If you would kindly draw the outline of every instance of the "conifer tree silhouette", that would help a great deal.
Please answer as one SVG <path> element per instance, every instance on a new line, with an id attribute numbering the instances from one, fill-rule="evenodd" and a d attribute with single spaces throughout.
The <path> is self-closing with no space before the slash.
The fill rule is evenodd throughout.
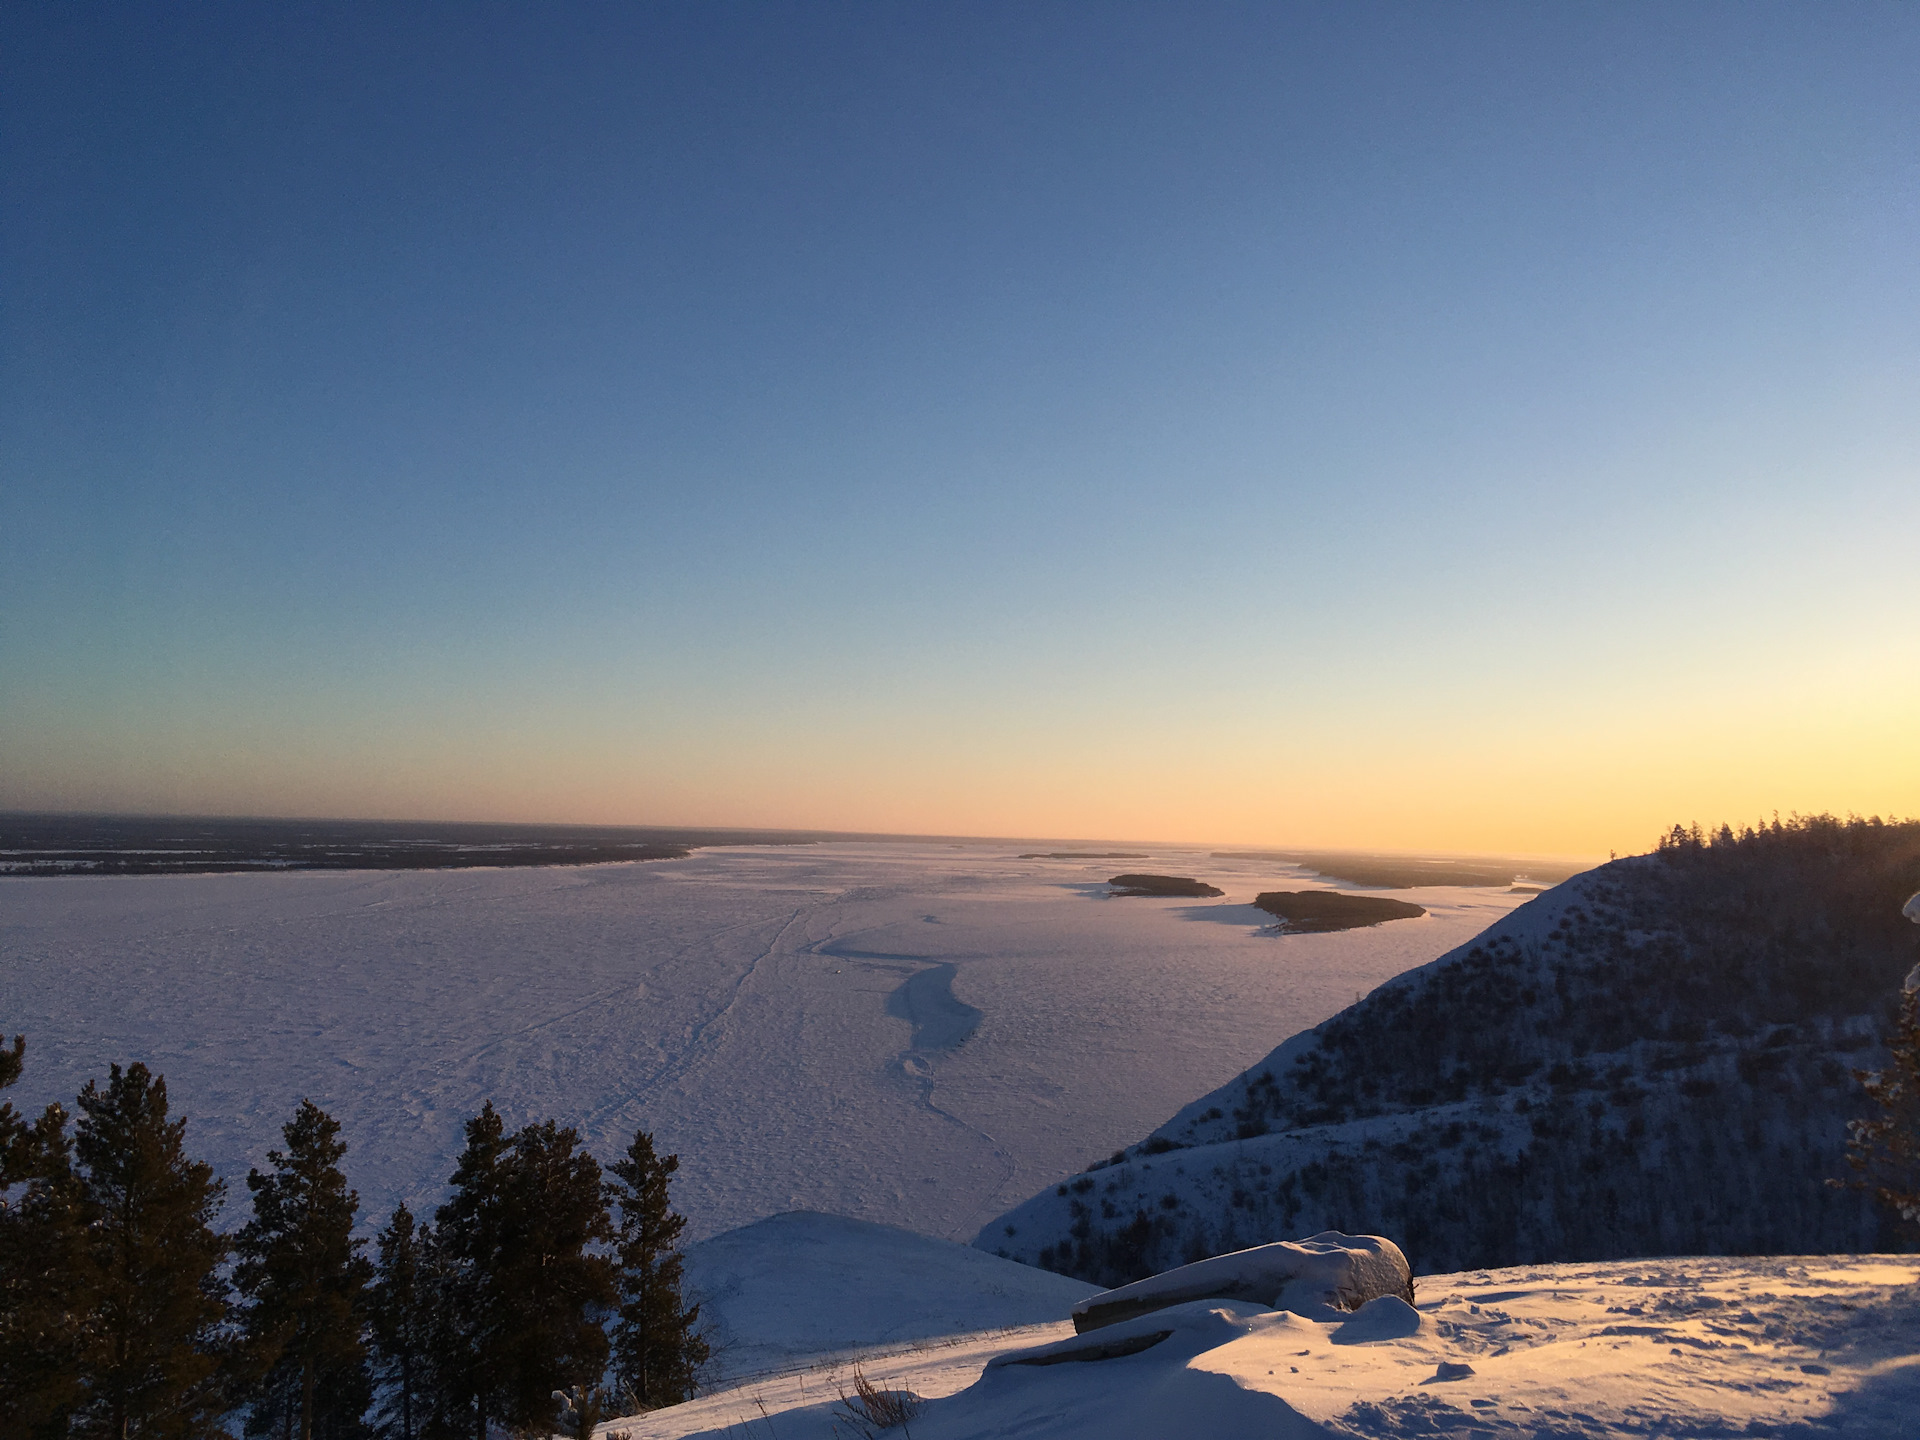
<path id="1" fill-rule="evenodd" d="M 1859 1177 L 1849 1187 L 1866 1190 L 1886 1211 L 1890 1227 L 1903 1243 L 1920 1234 L 1920 989 L 1908 988 L 1901 992 L 1894 1029 L 1886 1040 L 1890 1063 L 1879 1071 L 1855 1070 L 1852 1074 L 1878 1109 L 1875 1115 L 1853 1119 L 1848 1123 L 1847 1160 Z"/>
<path id="2" fill-rule="evenodd" d="M 8 1104 L 0 1104 L 0 1434 L 28 1437 L 64 1435 L 66 1415 L 80 1399 L 79 1349 L 91 1297 L 85 1250 L 85 1216 L 71 1158 L 66 1112 L 56 1103 L 30 1124 Z M 0 1090 L 18 1081 L 22 1070 L 25 1038 L 16 1036 L 10 1049 L 0 1044 Z"/>
<path id="3" fill-rule="evenodd" d="M 677 1156 L 656 1157 L 651 1135 L 638 1130 L 623 1159 L 610 1168 L 615 1179 L 609 1190 L 619 1213 L 616 1248 L 621 1303 L 613 1337 L 615 1368 L 620 1384 L 642 1410 L 678 1403 L 692 1397 L 710 1349 L 696 1330 L 700 1307 L 686 1305 L 682 1293 L 682 1262 L 675 1245 L 686 1221 L 670 1209 L 668 1189 L 679 1162 Z"/>
<path id="4" fill-rule="evenodd" d="M 489 1100 L 466 1126 L 466 1144 L 450 1181 L 454 1193 L 436 1212 L 434 1231 L 447 1271 L 439 1298 L 444 1324 L 437 1339 L 435 1362 L 440 1376 L 441 1404 L 451 1422 L 463 1415 L 475 1440 L 487 1440 L 489 1418 L 500 1418 L 504 1398 L 511 1297 L 504 1290 L 501 1260 L 509 1217 L 511 1148 L 501 1119 Z"/>
<path id="5" fill-rule="evenodd" d="M 580 1149 L 578 1132 L 550 1120 L 523 1128 L 516 1136 L 507 1165 L 507 1206 L 498 1261 L 500 1284 L 513 1299 L 500 1349 L 507 1373 L 502 1417 L 513 1427 L 529 1431 L 551 1428 L 556 1412 L 555 1393 L 564 1390 L 591 1391 L 606 1370 L 609 1345 L 601 1322 L 616 1300 L 612 1260 L 587 1248 L 612 1238 L 599 1164 Z"/>
<path id="6" fill-rule="evenodd" d="M 74 1151 L 80 1166 L 79 1193 L 89 1221 L 86 1247 L 93 1299 L 77 1371 L 83 1392 L 71 1418 L 74 1434 L 166 1440 L 200 1440 L 223 1434 L 219 1418 L 232 1402 L 227 1388 L 227 1287 L 218 1272 L 229 1246 L 212 1228 L 223 1201 L 223 1187 L 206 1164 L 188 1159 L 183 1150 L 185 1120 L 169 1120 L 165 1081 L 137 1062 L 123 1070 L 114 1064 L 105 1089 L 91 1081 L 81 1093 Z"/>
<path id="7" fill-rule="evenodd" d="M 238 1236 L 237 1286 L 250 1303 L 241 1318 L 254 1365 L 263 1372 L 254 1388 L 254 1406 L 247 1425 L 249 1435 L 290 1431 L 301 1440 L 352 1440 L 366 1433 L 363 1417 L 372 1397 L 362 1333 L 371 1267 L 352 1233 L 359 1203 L 339 1167 L 346 1150 L 336 1121 L 306 1099 L 283 1129 L 286 1151 L 269 1151 L 270 1173 L 250 1171 L 247 1183 L 253 1199 L 254 1216 Z"/>
<path id="8" fill-rule="evenodd" d="M 381 1432 L 395 1440 L 413 1440 L 428 1414 L 435 1303 L 431 1228 L 418 1224 L 403 1201 L 379 1235 L 376 1275 L 370 1298 L 370 1331 L 378 1378 L 386 1388 L 386 1420 Z"/>

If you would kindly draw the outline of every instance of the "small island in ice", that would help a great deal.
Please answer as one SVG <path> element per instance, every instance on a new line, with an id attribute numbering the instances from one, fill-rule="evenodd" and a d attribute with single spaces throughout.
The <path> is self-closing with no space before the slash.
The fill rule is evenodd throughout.
<path id="1" fill-rule="evenodd" d="M 1255 898 L 1254 905 L 1279 919 L 1287 933 L 1317 933 L 1363 927 L 1403 918 L 1417 918 L 1428 913 L 1421 905 L 1382 897 L 1349 895 L 1332 891 L 1315 890 L 1296 892 L 1279 891 L 1262 893 Z"/>
<path id="2" fill-rule="evenodd" d="M 1178 877 L 1140 873 L 1130 873 L 1112 876 L 1107 883 L 1113 887 L 1112 895 L 1126 897 L 1159 897 L 1204 898 L 1221 896 L 1225 893 L 1222 889 L 1190 877 Z"/>

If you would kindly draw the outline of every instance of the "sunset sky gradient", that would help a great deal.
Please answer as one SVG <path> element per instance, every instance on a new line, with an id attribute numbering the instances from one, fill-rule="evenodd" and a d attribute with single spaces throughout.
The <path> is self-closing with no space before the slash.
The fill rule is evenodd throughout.
<path id="1" fill-rule="evenodd" d="M 0 808 L 708 824 L 1588 854 L 1645 849 L 1666 825 L 1804 810 L 1920 815 L 1920 12 L 1910 5 L 699 4 L 643 6 L 13 6 L 0 30 Z"/>

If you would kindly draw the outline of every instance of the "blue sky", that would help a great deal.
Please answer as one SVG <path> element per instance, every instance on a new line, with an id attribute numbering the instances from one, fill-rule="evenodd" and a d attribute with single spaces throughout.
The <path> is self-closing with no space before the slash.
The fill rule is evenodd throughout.
<path id="1" fill-rule="evenodd" d="M 748 824 L 1581 851 L 1638 847 L 1669 823 L 1792 808 L 1920 809 L 1920 608 L 1912 539 L 1920 530 L 1920 14 L 1905 6 L 696 5 L 523 7 L 16 7 L 1 22 L 0 805 Z"/>

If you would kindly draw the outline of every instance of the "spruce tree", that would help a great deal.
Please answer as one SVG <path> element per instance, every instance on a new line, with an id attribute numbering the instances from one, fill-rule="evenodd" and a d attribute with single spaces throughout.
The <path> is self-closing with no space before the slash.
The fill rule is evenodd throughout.
<path id="1" fill-rule="evenodd" d="M 403 1205 L 379 1237 L 380 1255 L 370 1309 L 370 1328 L 380 1380 L 385 1389 L 379 1433 L 391 1440 L 463 1440 L 472 1430 L 470 1334 L 459 1308 L 463 1277 L 430 1225 L 418 1223 Z"/>
<path id="2" fill-rule="evenodd" d="M 80 1401 L 79 1349 L 91 1300 L 85 1245 L 85 1216 L 72 1166 L 66 1114 L 59 1105 L 49 1105 L 38 1120 L 29 1124 L 8 1104 L 0 1104 L 0 1435 L 28 1437 L 65 1434 L 67 1413 Z M 25 1040 L 16 1035 L 11 1049 L 0 1045 L 0 1090 L 19 1079 Z"/>
<path id="3" fill-rule="evenodd" d="M 283 1128 L 286 1151 L 269 1151 L 272 1173 L 251 1170 L 247 1182 L 253 1198 L 253 1218 L 238 1236 L 236 1281 L 249 1303 L 242 1322 L 255 1365 L 263 1368 L 247 1427 L 249 1434 L 289 1433 L 301 1440 L 354 1440 L 366 1433 L 363 1417 L 372 1396 L 361 1335 L 371 1266 L 359 1252 L 365 1242 L 352 1238 L 358 1204 L 338 1164 L 346 1151 L 337 1122 L 307 1099 Z"/>
<path id="4" fill-rule="evenodd" d="M 402 1202 L 378 1237 L 378 1256 L 370 1306 L 370 1332 L 378 1377 L 386 1389 L 384 1434 L 395 1440 L 415 1440 L 418 1422 L 427 1420 L 434 1313 L 430 1257 L 425 1253 L 432 1244 L 430 1227 L 418 1226 L 409 1208 Z"/>
<path id="5" fill-rule="evenodd" d="M 439 1293 L 444 1324 L 434 1349 L 441 1405 L 450 1424 L 466 1421 L 465 1430 L 477 1440 L 487 1440 L 489 1418 L 499 1418 L 506 1389 L 505 1341 L 511 1322 L 512 1297 L 504 1290 L 501 1262 L 510 1202 L 511 1145 L 490 1100 L 466 1126 L 466 1144 L 450 1182 L 454 1193 L 435 1213 L 436 1242 L 447 1271 Z"/>
<path id="6" fill-rule="evenodd" d="M 605 1371 L 609 1347 L 601 1321 L 616 1299 L 612 1261 L 587 1249 L 611 1238 L 600 1167 L 592 1156 L 579 1150 L 579 1133 L 550 1120 L 517 1133 L 508 1164 L 507 1205 L 499 1258 L 501 1285 L 512 1298 L 509 1326 L 500 1339 L 506 1369 L 503 1418 L 512 1426 L 529 1431 L 552 1427 L 556 1390 L 591 1391 Z"/>
<path id="7" fill-rule="evenodd" d="M 416 1413 L 413 1418 L 420 1440 L 464 1440 L 471 1430 L 469 1333 L 460 1309 L 462 1277 L 460 1268 L 432 1226 L 420 1225 L 416 1233 L 417 1257 L 415 1282 L 423 1327 L 423 1348 L 418 1360 L 420 1380 Z"/>
<path id="8" fill-rule="evenodd" d="M 218 1272 L 229 1246 L 212 1228 L 223 1201 L 223 1187 L 206 1164 L 188 1159 L 183 1150 L 184 1120 L 169 1121 L 165 1081 L 137 1062 L 124 1070 L 114 1064 L 105 1090 L 90 1081 L 78 1099 L 81 1113 L 73 1149 L 81 1167 L 78 1191 L 89 1221 L 85 1244 L 92 1291 L 91 1313 L 78 1361 L 82 1393 L 71 1418 L 74 1433 L 119 1439 L 198 1440 L 223 1434 L 218 1418 L 230 1403 L 224 1384 L 226 1286 Z"/>
<path id="9" fill-rule="evenodd" d="M 619 1211 L 616 1247 L 620 1304 L 613 1339 L 615 1369 L 620 1383 L 641 1410 L 682 1402 L 695 1394 L 699 1371 L 708 1358 L 708 1346 L 695 1330 L 700 1307 L 685 1305 L 682 1293 L 682 1265 L 676 1243 L 686 1221 L 670 1209 L 668 1189 L 679 1162 L 677 1156 L 656 1157 L 651 1136 L 638 1130 L 624 1158 L 612 1166 L 611 1196 Z"/>
<path id="10" fill-rule="evenodd" d="M 1892 1235 L 1905 1246 L 1920 1235 L 1920 966 L 1901 993 L 1894 1030 L 1886 1039 L 1891 1063 L 1880 1071 L 1854 1070 L 1854 1077 L 1879 1110 L 1876 1116 L 1852 1119 L 1848 1124 L 1847 1161 L 1859 1176 L 1849 1187 L 1866 1190 L 1882 1206 Z"/>

